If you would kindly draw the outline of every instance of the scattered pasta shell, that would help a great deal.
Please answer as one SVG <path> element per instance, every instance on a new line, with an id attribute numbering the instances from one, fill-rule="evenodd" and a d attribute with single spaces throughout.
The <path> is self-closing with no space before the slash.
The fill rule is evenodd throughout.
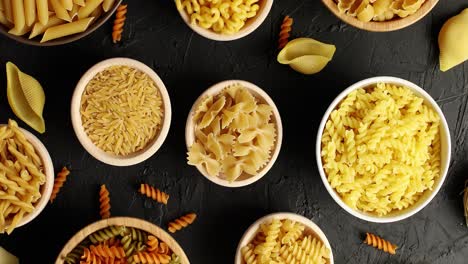
<path id="1" fill-rule="evenodd" d="M 440 70 L 444 72 L 462 63 L 468 59 L 468 8 L 467 8 L 458 15 L 451 18 L 444 24 L 439 34 L 438 40 L 440 52 Z"/>
<path id="2" fill-rule="evenodd" d="M 320 72 L 328 63 L 332 58 L 336 50 L 335 45 L 326 44 L 310 38 L 298 38 L 289 42 L 279 53 L 277 59 L 280 64 L 287 64 L 292 68 L 297 71 L 304 74 L 314 74 Z"/>
<path id="3" fill-rule="evenodd" d="M 7 97 L 10 105 L 15 115 L 31 127 L 40 133 L 45 133 L 45 123 L 42 115 L 45 102 L 45 95 L 42 87 L 38 81 L 32 77 L 20 71 L 17 66 L 10 62 L 6 63 L 7 79 Z"/>

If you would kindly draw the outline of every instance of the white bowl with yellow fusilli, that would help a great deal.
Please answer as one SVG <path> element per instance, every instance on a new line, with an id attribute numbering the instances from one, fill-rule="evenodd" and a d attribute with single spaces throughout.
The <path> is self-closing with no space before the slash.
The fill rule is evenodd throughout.
<path id="1" fill-rule="evenodd" d="M 316 144 L 316 157 L 319 171 L 325 187 L 335 201 L 349 213 L 363 220 L 382 223 L 398 221 L 411 216 L 425 207 L 435 196 L 440 189 L 445 179 L 450 161 L 451 146 L 449 129 L 443 113 L 432 97 L 419 86 L 403 79 L 392 77 L 374 77 L 359 82 L 346 89 L 333 101 L 323 117 L 318 132 Z"/>

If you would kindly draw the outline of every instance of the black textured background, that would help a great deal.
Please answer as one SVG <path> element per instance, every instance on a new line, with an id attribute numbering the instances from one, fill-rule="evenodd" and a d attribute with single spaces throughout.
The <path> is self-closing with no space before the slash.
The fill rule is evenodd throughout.
<path id="1" fill-rule="evenodd" d="M 276 0 L 269 16 L 259 29 L 243 39 L 226 43 L 207 40 L 194 33 L 184 24 L 170 0 L 135 0 L 129 1 L 129 12 L 122 44 L 112 45 L 110 34 L 111 21 L 81 41 L 59 47 L 43 48 L 22 45 L 4 37 L 0 37 L 0 124 L 14 117 L 6 100 L 5 62 L 11 61 L 40 81 L 47 95 L 45 116 L 47 132 L 39 137 L 49 150 L 57 170 L 64 165 L 70 166 L 72 172 L 54 204 L 48 206 L 35 221 L 14 231 L 10 236 L 0 235 L 0 245 L 20 257 L 22 263 L 52 263 L 66 241 L 82 227 L 99 219 L 98 208 L 98 187 L 104 182 L 111 192 L 112 212 L 113 216 L 132 216 L 142 218 L 163 227 L 172 219 L 184 213 L 195 211 L 199 217 L 193 226 L 173 235 L 185 250 L 192 263 L 233 263 L 237 243 L 247 227 L 258 218 L 271 212 L 288 211 L 306 216 L 319 225 L 330 240 L 336 263 L 416 263 L 468 263 L 468 229 L 464 224 L 461 191 L 468 174 L 468 106 L 468 63 L 443 74 L 438 69 L 437 35 L 444 21 L 468 6 L 468 0 L 442 0 L 428 16 L 409 28 L 389 33 L 370 33 L 355 29 L 339 21 L 317 0 Z M 362 221 L 348 214 L 333 201 L 323 186 L 316 167 L 314 153 L 316 130 L 325 110 L 337 94 L 351 84 L 365 78 L 380 75 L 398 76 L 418 84 L 428 91 L 440 104 L 450 126 L 453 146 L 453 159 L 449 174 L 441 191 L 426 208 L 411 218 L 393 224 L 375 224 Z M 99 162 L 89 155 L 78 142 L 72 129 L 69 110 L 71 97 L 75 84 L 87 69 L 102 59 L 123 56 L 140 60 L 156 70 L 167 86 L 173 104 L 173 119 L 167 140 L 157 154 L 142 164 L 124 168 L 112 167 Z M 275 101 L 282 116 L 284 128 L 283 146 L 276 164 L 264 178 L 252 185 L 237 189 L 224 188 L 211 183 L 186 163 L 184 128 L 189 109 L 199 94 L 216 82 L 234 78 L 248 80 L 262 87 Z M 304 76 L 276 62 L 276 48 L 278 28 L 284 15 L 290 15 L 295 19 L 293 37 L 311 37 L 336 45 L 337 51 L 332 61 L 320 74 Z M 363 232 L 374 232 L 401 246 L 396 256 L 391 256 L 362 244 Z M 150 182 L 171 194 L 168 207 L 151 202 L 135 192 L 139 182 Z"/>

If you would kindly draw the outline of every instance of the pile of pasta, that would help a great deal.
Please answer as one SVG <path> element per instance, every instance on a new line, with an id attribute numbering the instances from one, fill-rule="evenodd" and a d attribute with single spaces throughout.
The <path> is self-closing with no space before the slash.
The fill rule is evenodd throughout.
<path id="1" fill-rule="evenodd" d="M 401 210 L 408 207 L 417 202 L 423 193 L 432 189 L 434 182 L 440 175 L 441 168 L 440 119 L 439 115 L 429 106 L 425 104 L 423 99 L 417 96 L 409 88 L 388 84 L 380 83 L 372 87 L 355 90 L 348 95 L 331 114 L 323 132 L 321 143 L 323 166 L 330 184 L 351 208 L 382 216 L 396 210 Z"/>
<path id="2" fill-rule="evenodd" d="M 9 235 L 18 224 L 24 216 L 33 211 L 35 203 L 41 198 L 41 187 L 45 182 L 45 177 L 42 159 L 37 153 L 34 147 L 26 138 L 24 134 L 19 128 L 15 121 L 9 120 L 8 125 L 0 127 L 0 234 L 6 231 Z"/>
<path id="3" fill-rule="evenodd" d="M 355 17 L 364 22 L 375 21 L 385 21 L 393 19 L 396 16 L 403 18 L 413 14 L 417 12 L 425 2 L 427 0 L 336 0 L 337 2 L 338 10 L 342 13 Z"/>
<path id="4" fill-rule="evenodd" d="M 244 87 L 240 85 L 233 85 L 225 89 L 216 96 L 206 96 L 196 108 L 193 118 L 195 125 L 195 142 L 190 146 L 188 154 L 188 164 L 196 166 L 202 166 L 210 176 L 224 178 L 230 181 L 234 181 L 244 173 L 248 175 L 256 175 L 260 169 L 266 165 L 270 159 L 271 152 L 275 145 L 276 133 L 276 124 L 271 118 L 273 109 L 270 105 L 260 102 Z"/>
<path id="5" fill-rule="evenodd" d="M 41 43 L 55 39 L 83 32 L 89 27 L 89 25 L 105 12 L 109 11 L 113 7 L 115 0 L 19 0 L 0 0 L 0 23 L 10 29 L 8 33 L 18 36 L 22 36 L 29 33 L 29 40 L 43 34 Z"/>
<path id="6" fill-rule="evenodd" d="M 106 152 L 122 156 L 128 155 L 144 149 L 147 145 L 155 139 L 160 130 L 163 114 L 161 95 L 154 81 L 145 72 L 126 66 L 112 66 L 96 74 L 88 84 L 82 96 L 80 109 L 82 124 L 87 135 L 96 146 Z"/>
<path id="7" fill-rule="evenodd" d="M 206 29 L 210 29 L 217 33 L 231 35 L 240 31 L 245 25 L 248 20 L 256 16 L 260 6 L 256 3 L 260 0 L 175 0 L 177 8 L 180 12 L 186 12 L 190 19 L 191 23 Z"/>
<path id="8" fill-rule="evenodd" d="M 311 235 L 307 235 L 306 228 L 303 224 L 288 219 L 284 220 L 275 219 L 268 223 L 262 223 L 258 232 L 252 241 L 241 249 L 242 258 L 245 264 L 278 263 L 296 263 L 319 264 L 329 263 L 330 255 L 330 249 L 325 246 L 321 240 L 316 238 Z"/>
<path id="9" fill-rule="evenodd" d="M 64 263 L 69 264 L 84 264 L 117 263 L 146 263 L 181 264 L 180 257 L 173 252 L 166 243 L 158 240 L 158 238 L 142 230 L 133 227 L 117 226 L 109 226 L 109 227 L 99 230 L 91 234 L 70 252 L 64 259 Z"/>

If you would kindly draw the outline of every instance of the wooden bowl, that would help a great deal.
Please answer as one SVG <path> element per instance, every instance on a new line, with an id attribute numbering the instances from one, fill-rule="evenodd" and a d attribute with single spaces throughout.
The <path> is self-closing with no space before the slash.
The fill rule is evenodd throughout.
<path id="1" fill-rule="evenodd" d="M 327 238 L 321 229 L 313 222 L 309 219 L 303 216 L 297 214 L 285 212 L 279 212 L 264 216 L 253 223 L 246 231 L 242 237 L 238 245 L 237 249 L 234 264 L 246 264 L 242 258 L 241 249 L 252 241 L 259 230 L 262 223 L 270 221 L 274 219 L 278 219 L 282 220 L 287 219 L 303 224 L 306 228 L 305 229 L 305 233 L 314 237 L 320 240 L 326 247 L 330 249 L 330 261 L 326 264 L 333 264 L 334 260 L 331 246 Z"/>
<path id="2" fill-rule="evenodd" d="M 271 151 L 271 157 L 267 164 L 260 169 L 256 175 L 250 175 L 245 173 L 241 174 L 239 178 L 232 182 L 220 177 L 210 176 L 205 168 L 201 165 L 197 166 L 198 171 L 209 180 L 219 185 L 227 187 L 242 187 L 254 183 L 263 177 L 273 166 L 279 154 L 281 148 L 283 135 L 283 130 L 281 118 L 278 109 L 273 101 L 266 92 L 254 84 L 241 80 L 227 80 L 213 85 L 200 95 L 193 105 L 189 113 L 186 124 L 185 133 L 185 138 L 187 149 L 188 151 L 195 141 L 195 132 L 196 124 L 194 121 L 193 117 L 199 104 L 204 100 L 206 96 L 214 96 L 218 94 L 226 88 L 230 86 L 239 84 L 250 92 L 258 101 L 258 102 L 267 104 L 271 106 L 273 110 L 271 118 L 276 126 L 276 138 L 275 145 Z"/>
<path id="3" fill-rule="evenodd" d="M 101 26 L 111 17 L 123 0 L 116 0 L 113 5 L 111 9 L 107 12 L 103 13 L 97 20 L 93 21 L 87 30 L 81 33 L 71 35 L 42 43 L 40 43 L 41 35 L 36 37 L 32 39 L 28 39 L 28 33 L 22 36 L 18 36 L 7 33 L 10 29 L 0 23 L 0 34 L 2 34 L 21 43 L 29 45 L 38 46 L 54 46 L 66 44 L 80 39 L 88 35 L 96 30 Z"/>
<path id="4" fill-rule="evenodd" d="M 378 32 L 386 32 L 398 30 L 409 26 L 415 23 L 421 19 L 425 16 L 432 10 L 439 0 L 427 0 L 416 13 L 404 18 L 396 18 L 388 21 L 378 22 L 379 21 L 364 22 L 360 21 L 355 17 L 350 16 L 344 13 L 340 13 L 338 9 L 337 4 L 334 0 L 321 0 L 333 14 L 343 21 L 357 28 L 369 31 Z"/>
<path id="5" fill-rule="evenodd" d="M 96 222 L 85 227 L 76 234 L 69 240 L 60 253 L 57 258 L 55 264 L 63 264 L 66 256 L 70 252 L 82 241 L 91 234 L 99 230 L 107 227 L 113 225 L 117 225 L 136 228 L 140 229 L 149 233 L 157 237 L 161 241 L 167 244 L 172 251 L 179 256 L 182 264 L 190 264 L 188 258 L 183 250 L 180 246 L 169 234 L 159 227 L 147 221 L 135 218 L 127 217 L 115 217 L 111 218 L 105 219 Z"/>

